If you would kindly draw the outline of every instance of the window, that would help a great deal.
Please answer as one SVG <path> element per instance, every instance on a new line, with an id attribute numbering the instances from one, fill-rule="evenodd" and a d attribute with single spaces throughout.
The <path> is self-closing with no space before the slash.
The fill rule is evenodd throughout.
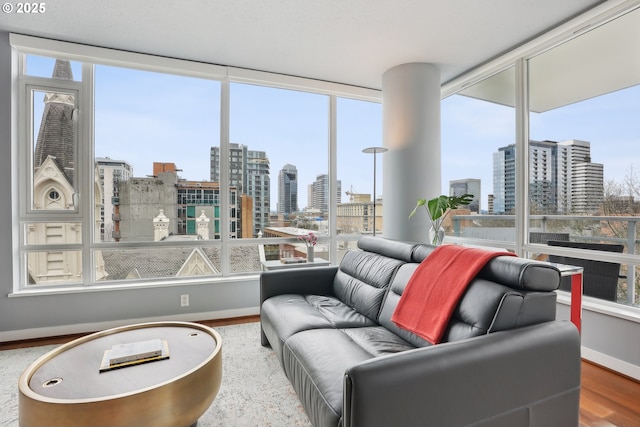
<path id="1" fill-rule="evenodd" d="M 280 76 L 276 87 L 245 83 L 247 72 L 240 72 L 235 83 L 226 68 L 93 48 L 67 58 L 66 52 L 76 52 L 74 45 L 12 34 L 10 43 L 19 51 L 19 108 L 29 114 L 21 114 L 19 156 L 21 163 L 19 185 L 20 263 L 21 281 L 17 289 L 44 287 L 171 283 L 258 272 L 265 257 L 280 253 L 304 254 L 295 250 L 273 251 L 271 245 L 296 248 L 298 234 L 312 232 L 322 235 L 316 256 L 329 259 L 334 217 L 332 205 L 342 199 L 341 179 L 331 174 L 330 152 L 335 157 L 335 142 L 330 135 L 331 120 L 330 107 L 337 97 L 320 83 L 316 94 L 313 81 L 294 80 L 298 89 L 309 83 L 309 90 L 290 90 Z M 377 98 L 378 92 L 353 88 L 358 97 Z M 251 82 L 266 75 L 252 72 Z M 355 105 L 372 103 L 354 100 Z M 345 87 L 337 85 L 343 95 Z"/>
<path id="2" fill-rule="evenodd" d="M 640 115 L 640 71 L 639 64 L 640 40 L 636 37 L 619 37 L 619 34 L 635 34 L 640 21 L 640 10 L 635 10 L 534 57 L 529 60 L 530 92 L 530 145 L 544 152 L 549 160 L 541 170 L 530 169 L 529 230 L 558 242 L 553 245 L 591 248 L 591 252 L 582 254 L 586 258 L 611 255 L 610 250 L 638 255 L 640 208 L 640 156 L 637 145 L 640 126 L 637 119 Z M 632 305 L 640 305 L 639 281 L 634 265 L 622 265 L 613 272 L 612 292 L 606 292 L 609 300 Z M 533 152 L 530 161 L 540 160 L 540 155 Z M 590 291 L 585 282 L 585 294 L 590 296 Z M 547 248 L 537 248 L 545 254 Z M 595 254 L 596 249 L 607 253 Z"/>
<path id="3" fill-rule="evenodd" d="M 376 233 L 382 234 L 384 227 L 383 211 L 382 176 L 384 153 L 373 154 L 362 152 L 368 147 L 382 147 L 382 107 L 380 103 L 358 101 L 350 99 L 338 98 L 337 103 L 337 163 L 338 175 L 341 179 L 342 187 L 342 193 L 337 206 L 336 223 L 338 234 L 356 235 L 373 233 L 373 203 L 376 202 L 375 223 Z M 374 165 L 376 161 L 376 194 L 373 195 Z"/>
<path id="4" fill-rule="evenodd" d="M 30 167 L 23 172 L 29 191 L 24 191 L 22 221 L 23 286 L 87 284 L 108 282 L 158 280 L 205 275 L 219 275 L 221 271 L 219 249 L 185 246 L 185 242 L 215 239 L 216 235 L 212 192 L 218 190 L 219 183 L 210 182 L 208 154 L 213 146 L 219 147 L 220 81 L 92 63 L 78 64 L 62 58 L 50 58 L 26 54 L 22 90 L 29 119 L 24 128 L 21 158 L 28 159 Z M 119 244 L 121 248 L 113 249 L 107 244 Z M 79 68 L 79 76 L 87 79 L 74 77 Z"/>
<path id="5" fill-rule="evenodd" d="M 585 295 L 602 308 L 611 302 L 639 307 L 640 279 L 636 272 L 639 256 L 638 214 L 639 162 L 637 140 L 640 129 L 637 119 L 640 111 L 640 70 L 638 66 L 639 38 L 630 36 L 636 34 L 640 18 L 640 9 L 624 12 L 617 11 L 604 22 L 590 24 L 548 39 L 548 43 L 528 46 L 497 61 L 498 65 L 482 68 L 445 86 L 442 114 L 443 193 L 465 192 L 465 178 L 457 180 L 461 172 L 470 177 L 479 176 L 482 195 L 479 214 L 455 212 L 448 233 L 452 241 L 502 247 L 539 259 L 577 263 L 588 262 L 611 271 L 606 292 L 587 291 L 588 286 L 585 281 Z M 484 184 L 490 162 L 492 166 L 491 187 Z M 494 153 L 490 161 L 484 151 Z M 517 93 L 523 94 L 516 104 Z"/>
<path id="6" fill-rule="evenodd" d="M 195 227 L 179 230 L 181 224 L 177 216 L 178 208 L 187 206 L 194 208 L 206 205 L 203 195 L 207 188 L 212 189 L 216 184 L 209 181 L 209 167 L 208 154 L 212 146 L 219 146 L 219 130 L 220 82 L 148 71 L 101 65 L 95 65 L 95 116 L 94 150 L 96 159 L 110 159 L 111 173 L 106 181 L 110 181 L 107 191 L 103 190 L 105 213 L 101 219 L 106 231 L 104 241 L 115 241 L 109 230 L 119 229 L 119 242 L 157 242 L 154 220 L 162 210 L 168 221 L 166 240 L 173 236 L 196 237 Z M 112 220 L 116 208 L 111 202 L 115 190 L 119 194 L 118 220 Z M 126 169 L 132 177 L 123 179 L 119 174 Z M 206 238 L 214 238 L 210 229 Z M 186 190 L 186 201 L 181 195 Z"/>
<path id="7" fill-rule="evenodd" d="M 442 125 L 442 194 L 451 195 L 473 194 L 474 198 L 471 204 L 462 207 L 448 217 L 444 225 L 447 236 L 511 243 L 515 243 L 516 186 L 515 161 L 516 129 L 515 124 L 514 67 L 510 67 L 475 84 L 443 100 L 441 105 Z"/>
<path id="8" fill-rule="evenodd" d="M 291 237 L 297 237 L 297 233 L 315 232 L 328 236 L 328 206 L 326 202 L 328 187 L 318 186 L 319 177 L 327 177 L 329 145 L 328 130 L 329 97 L 325 95 L 246 84 L 232 83 L 230 93 L 230 167 L 229 186 L 237 188 L 241 197 L 239 211 L 251 210 L 254 214 L 241 217 L 238 223 L 241 233 L 238 238 L 246 238 L 283 236 L 286 232 L 283 228 L 290 227 Z M 259 222 L 254 222 L 252 218 L 259 218 Z M 274 218 L 269 218 L 271 212 Z"/>
<path id="9" fill-rule="evenodd" d="M 238 208 L 234 212 L 238 214 L 236 238 L 289 238 L 289 242 L 277 244 L 278 250 L 271 247 L 265 251 L 265 261 L 287 257 L 306 257 L 305 244 L 296 238 L 311 232 L 325 237 L 329 236 L 328 174 L 329 136 L 329 96 L 312 93 L 232 82 L 230 90 L 230 168 L 239 172 L 229 176 L 230 189 L 236 187 L 238 194 Z M 316 247 L 317 256 L 329 259 L 329 250 L 327 240 L 323 239 Z M 239 273 L 244 266 L 231 263 L 231 268 Z M 244 245 L 233 248 L 247 250 L 251 247 Z M 244 268 L 253 268 L 247 264 Z"/>

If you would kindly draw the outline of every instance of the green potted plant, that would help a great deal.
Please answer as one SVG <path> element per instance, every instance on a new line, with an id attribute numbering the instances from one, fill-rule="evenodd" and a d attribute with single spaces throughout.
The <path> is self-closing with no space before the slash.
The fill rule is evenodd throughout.
<path id="1" fill-rule="evenodd" d="M 470 204 L 473 199 L 473 195 L 469 194 L 464 194 L 459 196 L 451 196 L 441 195 L 430 200 L 422 199 L 418 200 L 415 207 L 409 215 L 409 218 L 413 217 L 420 207 L 424 207 L 431 223 L 431 227 L 429 231 L 429 241 L 435 245 L 440 245 L 444 239 L 445 231 L 441 225 L 451 209 L 456 209 L 460 206 Z"/>

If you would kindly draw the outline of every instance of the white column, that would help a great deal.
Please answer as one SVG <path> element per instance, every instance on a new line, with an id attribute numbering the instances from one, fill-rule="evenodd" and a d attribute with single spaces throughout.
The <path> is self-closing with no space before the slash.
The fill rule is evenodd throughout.
<path id="1" fill-rule="evenodd" d="M 384 73 L 382 82 L 383 100 L 383 145 L 390 150 L 383 155 L 383 193 L 384 237 L 388 238 L 421 242 L 426 242 L 429 225 L 426 211 L 421 211 L 409 221 L 408 216 L 419 198 L 432 198 L 442 193 L 441 186 L 440 105 L 441 100 L 440 77 L 439 69 L 434 64 L 418 63 L 407 63 L 390 69 Z"/>

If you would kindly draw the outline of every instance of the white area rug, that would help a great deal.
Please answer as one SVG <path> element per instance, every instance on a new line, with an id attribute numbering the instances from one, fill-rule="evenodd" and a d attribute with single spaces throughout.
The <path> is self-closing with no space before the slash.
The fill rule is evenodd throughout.
<path id="1" fill-rule="evenodd" d="M 198 427 L 312 427 L 290 384 L 286 378 L 272 350 L 260 345 L 259 323 L 249 323 L 215 328 L 221 335 L 223 342 L 223 376 L 221 388 L 214 402 L 198 421 Z M 18 379 L 22 372 L 39 357 L 56 346 L 42 346 L 14 350 L 0 351 L 0 422 L 1 427 L 18 427 Z"/>

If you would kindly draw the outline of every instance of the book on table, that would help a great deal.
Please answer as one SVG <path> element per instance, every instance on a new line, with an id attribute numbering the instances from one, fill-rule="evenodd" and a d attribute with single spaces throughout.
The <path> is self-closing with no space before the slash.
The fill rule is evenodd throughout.
<path id="1" fill-rule="evenodd" d="M 289 258 L 281 258 L 281 263 L 285 264 L 289 264 L 306 263 L 307 261 L 307 259 L 302 257 L 291 257 Z"/>
<path id="2" fill-rule="evenodd" d="M 115 365 L 138 360 L 161 356 L 163 348 L 163 344 L 161 339 L 154 339 L 149 340 L 116 345 L 112 346 L 109 358 L 109 365 Z"/>
<path id="3" fill-rule="evenodd" d="M 161 360 L 169 359 L 168 341 L 160 339 L 152 339 L 148 340 L 114 345 L 109 349 L 105 350 L 100 367 L 99 371 L 103 372 L 123 367 L 132 366 L 144 363 Z"/>

